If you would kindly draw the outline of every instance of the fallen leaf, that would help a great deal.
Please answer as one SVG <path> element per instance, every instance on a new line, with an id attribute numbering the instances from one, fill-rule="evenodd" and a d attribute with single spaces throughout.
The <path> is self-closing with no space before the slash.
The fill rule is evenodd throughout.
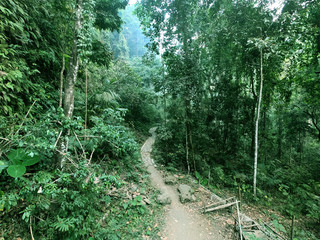
<path id="1" fill-rule="evenodd" d="M 229 225 L 233 225 L 233 223 L 234 223 L 232 219 L 227 219 L 226 221 Z"/>

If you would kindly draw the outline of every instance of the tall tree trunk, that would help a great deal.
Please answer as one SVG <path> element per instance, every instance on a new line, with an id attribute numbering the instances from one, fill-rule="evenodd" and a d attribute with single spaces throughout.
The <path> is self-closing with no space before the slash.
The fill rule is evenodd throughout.
<path id="1" fill-rule="evenodd" d="M 188 171 L 188 174 L 190 174 L 190 151 L 189 136 L 190 132 L 189 121 L 189 112 L 188 107 L 190 103 L 188 103 L 188 100 L 185 100 L 185 136 L 186 154 L 186 159 Z"/>
<path id="2" fill-rule="evenodd" d="M 254 169 L 253 188 L 254 195 L 256 198 L 256 188 L 257 170 L 258 152 L 258 139 L 259 127 L 260 113 L 262 97 L 263 87 L 263 52 L 261 47 L 260 52 L 260 88 L 258 104 L 257 111 L 256 123 L 255 132 L 255 145 L 254 164 Z"/>
<path id="3" fill-rule="evenodd" d="M 250 77 L 251 81 L 251 86 L 254 102 L 251 109 L 251 116 L 252 116 L 250 120 L 251 128 L 251 140 L 250 153 L 250 157 L 254 158 L 255 146 L 255 118 L 256 106 L 257 96 L 254 88 L 254 76 L 252 76 Z"/>
<path id="4" fill-rule="evenodd" d="M 74 100 L 75 86 L 77 79 L 78 75 L 79 65 L 78 45 L 79 33 L 81 32 L 82 26 L 81 17 L 82 19 L 82 0 L 76 0 L 75 22 L 74 23 L 73 43 L 72 50 L 72 59 L 66 78 L 65 84 L 64 105 L 63 107 L 65 116 L 68 118 L 72 117 L 74 109 Z M 64 156 L 68 149 L 68 140 L 62 139 L 59 145 L 60 156 L 59 159 L 60 167 L 63 168 L 66 160 Z M 64 135 L 68 135 L 69 133 L 63 133 Z"/>
<path id="5" fill-rule="evenodd" d="M 164 112 L 164 125 L 166 129 L 167 126 L 167 101 L 166 90 L 165 75 L 164 63 L 162 59 L 162 81 L 164 86 L 163 91 L 163 96 Z"/>
<path id="6" fill-rule="evenodd" d="M 82 27 L 81 23 L 82 7 L 82 0 L 78 0 L 77 3 L 76 10 L 76 14 L 74 30 L 73 42 L 72 53 L 72 60 L 70 64 L 69 70 L 66 78 L 64 102 L 64 113 L 66 117 L 71 118 L 73 113 L 74 107 L 74 100 L 75 84 L 77 80 L 78 73 L 79 67 L 78 44 L 79 33 Z"/>

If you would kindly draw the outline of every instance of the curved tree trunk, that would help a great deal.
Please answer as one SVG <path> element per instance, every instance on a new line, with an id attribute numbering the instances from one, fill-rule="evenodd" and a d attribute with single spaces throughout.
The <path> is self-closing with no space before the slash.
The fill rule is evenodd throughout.
<path id="1" fill-rule="evenodd" d="M 254 164 L 254 169 L 253 188 L 254 196 L 256 196 L 256 186 L 257 170 L 258 152 L 258 138 L 259 128 L 260 112 L 262 99 L 263 85 L 263 52 L 261 48 L 260 51 L 260 78 L 261 76 L 260 87 L 259 98 L 258 102 L 257 111 L 256 123 L 255 130 L 255 145 Z"/>

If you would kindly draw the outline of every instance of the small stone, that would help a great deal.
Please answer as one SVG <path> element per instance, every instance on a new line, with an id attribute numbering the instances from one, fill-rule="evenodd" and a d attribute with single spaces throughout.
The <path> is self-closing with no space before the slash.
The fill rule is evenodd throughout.
<path id="1" fill-rule="evenodd" d="M 171 199 L 166 193 L 163 193 L 157 197 L 157 203 L 162 204 L 160 205 L 164 205 L 171 204 L 172 200 Z"/>
<path id="2" fill-rule="evenodd" d="M 170 185 L 172 185 L 176 184 L 176 178 L 173 176 L 167 176 L 164 181 L 166 183 L 164 184 Z"/>
<path id="3" fill-rule="evenodd" d="M 184 184 L 180 184 L 178 188 L 179 194 L 180 192 L 179 197 L 181 203 L 182 203 L 194 201 L 195 199 L 192 194 L 192 190 L 190 186 Z"/>

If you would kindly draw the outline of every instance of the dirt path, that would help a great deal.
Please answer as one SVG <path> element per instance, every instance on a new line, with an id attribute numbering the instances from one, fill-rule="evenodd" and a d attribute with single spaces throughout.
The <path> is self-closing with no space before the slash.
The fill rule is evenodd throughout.
<path id="1" fill-rule="evenodd" d="M 165 221 L 166 225 L 165 230 L 162 236 L 163 240 L 214 240 L 226 239 L 219 232 L 219 228 L 213 224 L 210 220 L 191 208 L 188 208 L 184 205 L 180 203 L 178 193 L 175 187 L 166 185 L 160 173 L 155 167 L 154 161 L 151 157 L 152 145 L 154 144 L 156 136 L 155 132 L 156 128 L 152 128 L 149 132 L 153 135 L 148 138 L 144 145 L 142 146 L 141 151 L 142 158 L 146 165 L 151 175 L 152 184 L 162 192 L 167 194 L 172 199 L 172 204 L 165 207 L 166 216 Z"/>

